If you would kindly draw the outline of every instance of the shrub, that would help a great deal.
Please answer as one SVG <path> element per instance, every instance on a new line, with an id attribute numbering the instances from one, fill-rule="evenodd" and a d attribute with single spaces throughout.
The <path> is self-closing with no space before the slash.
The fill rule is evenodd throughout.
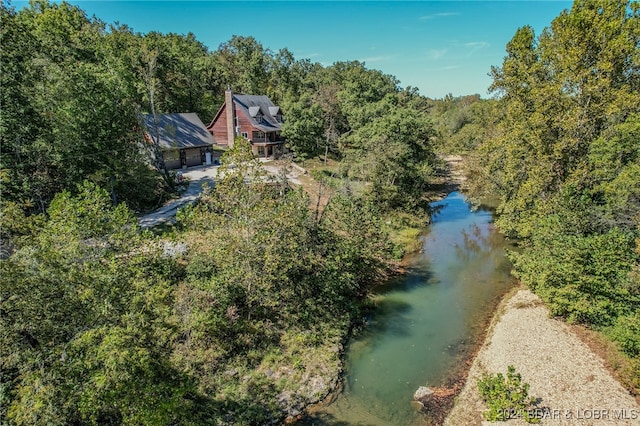
<path id="1" fill-rule="evenodd" d="M 500 372 L 496 375 L 484 374 L 477 384 L 481 397 L 488 407 L 488 410 L 483 413 L 484 418 L 489 421 L 505 421 L 511 418 L 522 417 L 529 423 L 539 423 L 540 419 L 533 416 L 529 410 L 534 403 L 534 399 L 528 397 L 529 383 L 522 383 L 521 375 L 515 371 L 514 367 L 509 365 L 506 379 Z"/>
<path id="2" fill-rule="evenodd" d="M 640 312 L 634 314 L 625 316 L 620 316 L 610 332 L 611 337 L 616 341 L 623 352 L 632 357 L 640 357 Z"/>

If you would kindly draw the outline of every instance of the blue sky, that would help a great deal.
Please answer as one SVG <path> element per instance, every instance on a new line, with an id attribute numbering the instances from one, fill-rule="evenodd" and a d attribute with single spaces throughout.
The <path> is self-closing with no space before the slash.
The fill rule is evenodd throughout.
<path id="1" fill-rule="evenodd" d="M 425 96 L 440 98 L 451 92 L 455 96 L 477 93 L 488 98 L 487 88 L 492 81 L 488 75 L 491 65 L 500 65 L 505 54 L 505 46 L 520 26 L 531 25 L 538 35 L 562 10 L 572 7 L 570 1 L 358 1 L 129 1 L 104 1 L 83 0 L 70 2 L 80 6 L 90 16 L 94 15 L 107 23 L 118 22 L 129 25 L 135 32 L 194 33 L 197 39 L 213 50 L 234 35 L 253 36 L 265 47 L 274 51 L 287 47 L 297 59 L 307 58 L 328 66 L 337 61 L 360 60 L 367 66 L 398 77 L 401 87 L 414 86 Z"/>

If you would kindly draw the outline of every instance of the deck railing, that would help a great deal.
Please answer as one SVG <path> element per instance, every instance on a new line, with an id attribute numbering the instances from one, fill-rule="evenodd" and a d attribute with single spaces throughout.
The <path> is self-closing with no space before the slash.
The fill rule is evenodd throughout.
<path id="1" fill-rule="evenodd" d="M 255 137 L 251 138 L 251 142 L 256 143 L 277 142 L 281 142 L 285 139 L 281 136 L 271 136 L 273 137 L 267 136 L 258 136 L 260 137 Z"/>

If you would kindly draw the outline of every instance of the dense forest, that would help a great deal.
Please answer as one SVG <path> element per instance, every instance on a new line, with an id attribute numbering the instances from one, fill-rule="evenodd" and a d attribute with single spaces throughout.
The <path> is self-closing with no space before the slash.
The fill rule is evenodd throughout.
<path id="1" fill-rule="evenodd" d="M 408 184 L 403 165 L 409 165 L 408 173 L 428 174 L 430 170 L 417 165 L 434 161 L 429 145 L 424 143 L 433 133 L 426 115 L 428 106 L 414 88 L 400 89 L 396 79 L 355 61 L 324 67 L 306 60 L 296 60 L 286 48 L 273 53 L 251 37 L 235 36 L 211 52 L 191 34 L 135 33 L 125 25 L 107 25 L 96 18 L 88 18 L 82 10 L 66 3 L 50 4 L 45 1 L 36 1 L 18 12 L 2 4 L 2 132 L 3 136 L 2 181 L 2 199 L 34 212 L 44 212 L 56 193 L 72 189 L 85 178 L 108 190 L 115 202 L 123 201 L 136 212 L 157 206 L 171 190 L 172 180 L 147 168 L 150 146 L 141 142 L 143 129 L 139 119 L 139 113 L 196 112 L 204 123 L 209 123 L 224 100 L 224 89 L 230 85 L 236 93 L 266 94 L 288 113 L 284 134 L 301 160 L 324 152 L 344 161 L 343 173 L 349 168 L 357 179 L 373 180 L 386 202 L 392 205 L 408 201 L 404 193 L 419 194 L 423 187 Z M 403 139 L 397 144 L 389 138 L 399 132 Z M 375 161 L 367 154 L 386 161 Z"/>
<path id="2" fill-rule="evenodd" d="M 520 28 L 506 47 L 507 54 L 502 65 L 492 69 L 494 99 L 484 101 L 476 97 L 446 98 L 436 102 L 437 114 L 434 120 L 442 138 L 439 142 L 447 150 L 467 153 L 470 193 L 479 199 L 482 194 L 499 197 L 497 225 L 501 231 L 518 243 L 518 250 L 511 253 L 515 275 L 544 299 L 553 314 L 600 331 L 614 341 L 632 360 L 632 371 L 626 373 L 630 385 L 640 390 L 640 8 L 638 2 L 616 1 L 577 1 L 570 10 L 563 12 L 537 37 L 529 26 Z"/>
<path id="3" fill-rule="evenodd" d="M 309 403 L 319 400 L 338 384 L 343 341 L 367 308 L 367 291 L 390 274 L 404 251 L 399 230 L 415 236 L 428 219 L 428 205 L 423 196 L 436 167 L 428 100 L 395 79 L 354 60 L 326 67 L 293 57 L 285 48 L 274 53 L 252 38 L 235 36 L 211 52 L 191 34 L 135 33 L 124 25 L 108 25 L 71 4 L 34 1 L 20 11 L 3 2 L 0 34 L 2 74 L 0 99 L 2 254 L 0 262 L 0 423 L 10 424 L 261 424 L 299 415 Z M 283 131 L 298 161 L 314 160 L 327 168 L 316 172 L 317 193 L 307 193 L 278 178 L 268 179 L 241 139 L 223 158 L 224 177 L 202 195 L 197 205 L 180 210 L 175 227 L 151 231 L 140 230 L 136 214 L 152 209 L 176 191 L 173 177 L 153 160 L 156 148 L 144 138 L 140 114 L 194 111 L 207 123 L 221 104 L 227 84 L 237 92 L 268 95 L 287 112 Z"/>
<path id="4" fill-rule="evenodd" d="M 492 69 L 494 99 L 482 99 L 477 95 L 430 100 L 390 76 L 354 61 L 325 66 L 296 58 L 285 48 L 273 53 L 251 37 L 234 36 L 212 52 L 191 34 L 136 33 L 125 25 L 107 24 L 69 4 L 34 1 L 20 11 L 3 2 L 0 8 L 0 215 L 0 275 L 0 424 L 262 424 L 297 416 L 337 385 L 343 342 L 367 308 L 367 291 L 390 274 L 404 250 L 398 235 L 427 224 L 429 209 L 424 194 L 434 181 L 438 151 L 466 155 L 469 194 L 498 196 L 497 225 L 518 247 L 511 255 L 516 276 L 545 300 L 553 314 L 598 330 L 615 342 L 636 367 L 630 375 L 640 389 L 640 9 L 636 1 L 577 1 L 537 37 L 529 26 L 519 29 L 507 46 L 503 64 Z M 317 174 L 318 192 L 309 194 L 279 178 L 269 178 L 241 141 L 223 157 L 224 178 L 205 191 L 198 203 L 179 212 L 175 227 L 154 232 L 140 230 L 136 215 L 159 205 L 176 191 L 173 177 L 152 160 L 155 147 L 144 139 L 140 113 L 196 112 L 205 124 L 214 116 L 229 84 L 238 93 L 266 94 L 287 113 L 283 131 L 299 162 L 331 163 Z"/>

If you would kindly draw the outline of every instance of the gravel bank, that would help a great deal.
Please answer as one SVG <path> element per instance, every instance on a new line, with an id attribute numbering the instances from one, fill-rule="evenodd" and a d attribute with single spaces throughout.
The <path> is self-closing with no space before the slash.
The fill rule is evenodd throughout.
<path id="1" fill-rule="evenodd" d="M 597 356 L 561 321 L 550 318 L 548 311 L 539 298 L 528 290 L 520 289 L 503 302 L 483 345 L 473 363 L 464 387 L 456 399 L 454 407 L 446 419 L 444 424 L 453 426 L 493 424 L 483 420 L 482 413 L 485 407 L 479 396 L 476 384 L 484 372 L 506 374 L 508 365 L 513 365 L 522 376 L 523 381 L 530 384 L 529 395 L 538 399 L 542 425 L 640 425 L 640 406 L 622 385 L 614 379 L 605 368 L 601 359 Z M 521 419 L 512 419 L 505 424 L 514 426 L 527 424 Z"/>

